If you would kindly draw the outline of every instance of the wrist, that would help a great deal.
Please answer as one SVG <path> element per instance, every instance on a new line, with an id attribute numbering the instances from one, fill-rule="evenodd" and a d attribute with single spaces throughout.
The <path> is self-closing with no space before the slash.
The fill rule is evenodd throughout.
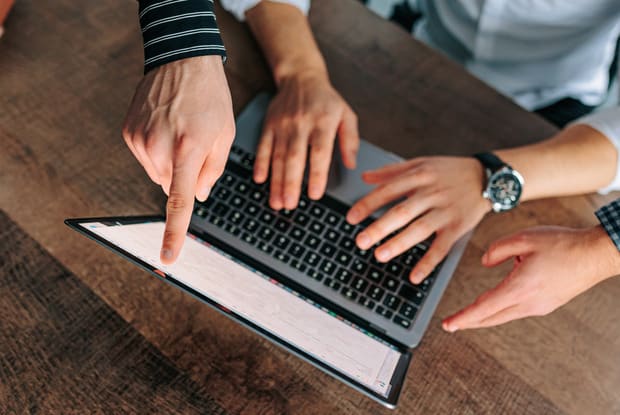
<path id="1" fill-rule="evenodd" d="M 589 229 L 585 230 L 586 235 L 583 239 L 584 245 L 594 258 L 597 258 L 596 265 L 596 274 L 599 282 L 613 276 L 620 274 L 620 252 L 611 239 L 605 230 L 600 224 Z"/>
<path id="2" fill-rule="evenodd" d="M 280 89 L 283 85 L 292 80 L 306 81 L 307 80 L 315 80 L 329 83 L 329 77 L 327 69 L 323 62 L 310 63 L 302 58 L 298 60 L 294 58 L 285 62 L 281 62 L 274 66 L 273 72 L 274 80 L 277 88 Z"/>

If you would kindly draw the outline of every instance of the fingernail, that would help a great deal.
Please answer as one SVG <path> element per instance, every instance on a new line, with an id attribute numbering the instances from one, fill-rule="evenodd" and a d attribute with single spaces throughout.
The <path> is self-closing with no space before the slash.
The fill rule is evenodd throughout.
<path id="1" fill-rule="evenodd" d="M 391 253 L 390 249 L 385 248 L 376 252 L 376 256 L 379 261 L 386 262 L 388 261 L 391 255 Z"/>
<path id="2" fill-rule="evenodd" d="M 308 190 L 308 195 L 310 198 L 315 200 L 320 198 L 321 196 L 321 189 L 317 186 L 310 186 Z"/>
<path id="3" fill-rule="evenodd" d="M 355 209 L 352 209 L 348 212 L 347 217 L 347 221 L 353 224 L 357 223 L 356 222 L 359 218 L 359 211 Z"/>
<path id="4" fill-rule="evenodd" d="M 198 200 L 202 202 L 206 200 L 208 197 L 210 193 L 211 189 L 209 186 L 205 186 L 199 193 L 198 198 Z"/>
<path id="5" fill-rule="evenodd" d="M 424 276 L 419 272 L 415 272 L 410 276 L 410 280 L 413 284 L 417 284 L 416 285 L 420 283 Z"/>
<path id="6" fill-rule="evenodd" d="M 163 248 L 161 251 L 161 254 L 162 258 L 167 259 L 172 259 L 173 254 L 172 250 L 171 250 L 167 248 Z"/>
<path id="7" fill-rule="evenodd" d="M 448 323 L 444 322 L 442 325 L 444 330 L 448 332 L 453 333 L 458 330 L 458 327 L 454 326 L 452 326 Z"/>
<path id="8" fill-rule="evenodd" d="M 371 244 L 370 237 L 364 233 L 360 233 L 357 238 L 358 242 L 358 246 L 363 249 L 367 249 L 370 245 Z"/>

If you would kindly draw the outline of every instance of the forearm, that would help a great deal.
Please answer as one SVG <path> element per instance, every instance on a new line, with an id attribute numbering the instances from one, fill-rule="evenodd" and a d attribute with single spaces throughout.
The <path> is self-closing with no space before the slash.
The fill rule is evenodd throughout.
<path id="1" fill-rule="evenodd" d="M 327 69 L 322 56 L 314 39 L 306 17 L 298 8 L 290 5 L 268 1 L 262 1 L 258 5 L 247 11 L 245 17 L 254 35 L 261 47 L 271 67 L 276 85 L 280 85 L 286 78 L 308 72 L 327 76 Z"/>
<path id="2" fill-rule="evenodd" d="M 580 194 L 593 192 L 608 185 L 615 178 L 618 154 L 615 146 L 603 135 L 592 127 L 577 124 L 566 128 L 550 139 L 535 144 L 494 152 L 500 157 L 523 175 L 525 184 L 521 201 L 541 198 Z"/>

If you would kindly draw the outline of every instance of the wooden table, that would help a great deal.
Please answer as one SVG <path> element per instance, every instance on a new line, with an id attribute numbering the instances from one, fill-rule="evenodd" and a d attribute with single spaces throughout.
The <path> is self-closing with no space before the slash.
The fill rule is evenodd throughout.
<path id="1" fill-rule="evenodd" d="M 135 1 L 101 0 L 95 2 L 22 0 L 16 3 L 0 46 L 0 210 L 0 328 L 0 412 L 128 412 L 349 414 L 390 413 L 384 408 L 217 313 L 67 229 L 62 222 L 65 217 L 154 213 L 162 210 L 163 196 L 131 155 L 120 137 L 120 125 L 143 66 Z M 536 224 L 584 226 L 596 223 L 592 211 L 610 197 L 587 196 L 526 203 L 514 212 L 487 217 L 476 231 L 420 347 L 416 351 L 397 413 L 546 414 L 552 413 L 603 414 L 620 413 L 620 307 L 620 279 L 606 281 L 549 316 L 518 321 L 496 328 L 447 334 L 440 329 L 439 320 L 472 301 L 479 293 L 499 282 L 507 268 L 482 269 L 478 259 L 489 242 L 501 235 Z M 406 157 L 424 154 L 461 154 L 535 141 L 554 133 L 554 128 L 541 119 L 522 110 L 392 24 L 373 15 L 354 0 L 314 0 L 310 19 L 335 85 L 359 115 L 362 136 Z M 220 10 L 219 21 L 229 53 L 226 69 L 236 113 L 260 90 L 273 88 L 265 62 L 245 27 Z"/>

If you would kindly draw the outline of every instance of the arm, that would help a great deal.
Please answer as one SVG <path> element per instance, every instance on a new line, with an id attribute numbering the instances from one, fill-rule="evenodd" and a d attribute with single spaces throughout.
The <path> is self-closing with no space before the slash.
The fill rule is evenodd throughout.
<path id="1" fill-rule="evenodd" d="M 265 54 L 271 68 L 278 92 L 270 105 L 258 149 L 253 178 L 260 183 L 266 180 L 271 169 L 270 204 L 273 209 L 295 209 L 299 199 L 306 161 L 309 154 L 308 196 L 314 199 L 320 198 L 325 191 L 329 167 L 336 135 L 338 136 L 344 164 L 350 168 L 354 167 L 359 141 L 356 115 L 331 85 L 325 63 L 312 35 L 307 19 L 298 7 L 273 1 L 263 1 L 245 13 L 246 20 Z"/>
<path id="2" fill-rule="evenodd" d="M 137 88 L 123 125 L 123 136 L 129 148 L 144 168 L 152 181 L 159 185 L 168 196 L 166 226 L 162 243 L 161 260 L 165 263 L 172 263 L 178 256 L 185 237 L 193 209 L 194 197 L 205 201 L 216 179 L 222 174 L 234 133 L 234 122 L 231 99 L 223 69 L 222 60 L 225 52 L 215 20 L 212 0 L 189 0 L 181 2 L 170 2 L 159 0 L 140 0 L 140 22 L 144 39 L 145 57 L 145 74 Z"/>

